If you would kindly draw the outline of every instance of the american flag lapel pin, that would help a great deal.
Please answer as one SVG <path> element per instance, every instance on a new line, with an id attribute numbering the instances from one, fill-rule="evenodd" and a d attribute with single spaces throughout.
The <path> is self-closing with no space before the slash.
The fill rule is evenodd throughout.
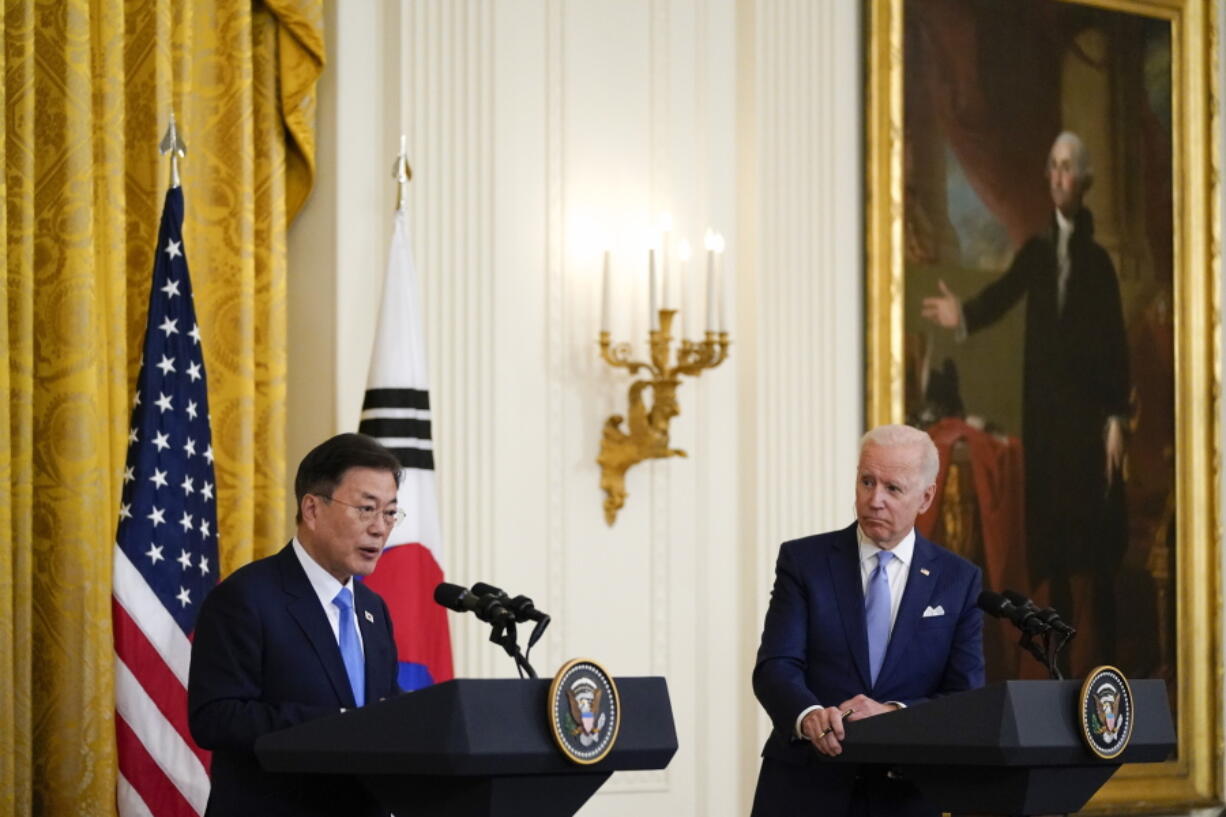
<path id="1" fill-rule="evenodd" d="M 364 611 L 364 615 L 366 620 L 370 623 L 374 624 L 374 617 L 370 611 Z"/>

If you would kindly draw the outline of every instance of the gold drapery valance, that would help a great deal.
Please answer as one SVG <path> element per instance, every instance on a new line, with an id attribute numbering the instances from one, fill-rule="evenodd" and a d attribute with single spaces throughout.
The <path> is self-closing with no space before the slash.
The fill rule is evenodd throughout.
<path id="1" fill-rule="evenodd" d="M 0 291 L 0 624 L 0 815 L 113 814 L 116 782 L 111 626 L 111 562 L 131 400 L 143 336 L 159 211 L 169 171 L 155 149 L 172 109 L 189 145 L 181 176 L 186 200 L 185 247 L 191 268 L 210 390 L 223 573 L 283 544 L 286 333 L 286 228 L 313 184 L 315 84 L 323 66 L 322 0 L 148 0 L 64 0 L 55 3 L 9 0 L 2 19 L 2 127 L 4 283 Z"/>

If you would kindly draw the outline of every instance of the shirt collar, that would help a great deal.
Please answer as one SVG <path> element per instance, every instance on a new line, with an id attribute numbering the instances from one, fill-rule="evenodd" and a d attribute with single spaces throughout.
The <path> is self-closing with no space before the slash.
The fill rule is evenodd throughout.
<path id="1" fill-rule="evenodd" d="M 916 537 L 914 526 L 907 534 L 891 551 L 894 557 L 905 567 L 912 561 Z M 873 560 L 870 567 L 876 567 L 876 554 L 883 550 L 864 534 L 861 528 L 857 525 L 857 536 L 861 564 L 868 560 Z"/>
<path id="2" fill-rule="evenodd" d="M 327 608 L 342 588 L 347 587 L 354 593 L 354 582 L 352 577 L 343 585 L 333 576 L 314 560 L 295 536 L 292 541 L 294 552 L 303 568 L 311 585 L 323 605 Z"/>
<path id="3" fill-rule="evenodd" d="M 1067 217 L 1057 208 L 1055 210 L 1055 216 L 1059 234 L 1063 237 L 1067 238 L 1073 232 L 1075 225 L 1074 220 Z"/>

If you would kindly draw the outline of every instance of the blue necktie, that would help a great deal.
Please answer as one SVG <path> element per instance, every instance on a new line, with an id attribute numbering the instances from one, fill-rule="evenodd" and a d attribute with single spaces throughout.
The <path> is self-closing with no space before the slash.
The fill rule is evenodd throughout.
<path id="1" fill-rule="evenodd" d="M 347 587 L 343 587 L 332 602 L 340 611 L 339 629 L 339 642 L 340 650 L 345 667 L 351 685 L 356 706 L 360 707 L 364 705 L 364 663 L 362 651 L 355 628 L 353 610 L 352 591 Z"/>
<path id="2" fill-rule="evenodd" d="M 890 635 L 891 613 L 892 604 L 889 583 L 886 568 L 893 555 L 890 551 L 881 550 L 877 555 L 877 566 L 870 575 L 865 600 L 865 611 L 868 641 L 870 671 L 871 675 L 870 682 L 875 685 L 883 661 Z"/>

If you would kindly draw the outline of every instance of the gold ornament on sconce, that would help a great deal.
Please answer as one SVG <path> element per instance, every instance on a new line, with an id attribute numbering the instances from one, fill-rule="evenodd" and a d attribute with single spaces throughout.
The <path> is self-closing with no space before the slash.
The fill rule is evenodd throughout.
<path id="1" fill-rule="evenodd" d="M 676 392 L 684 375 L 696 377 L 726 361 L 731 342 L 728 331 L 723 331 L 723 298 L 719 297 L 720 331 L 706 330 L 702 341 L 681 340 L 673 356 L 672 327 L 679 310 L 667 308 L 656 310 L 654 253 L 649 255 L 652 328 L 649 334 L 650 361 L 632 360 L 630 343 L 612 343 L 608 328 L 609 278 L 609 260 L 605 253 L 604 304 L 599 342 L 601 358 L 612 367 L 626 369 L 632 376 L 644 371 L 648 376 L 633 381 L 629 387 L 627 417 L 616 414 L 608 417 L 603 426 L 600 452 L 596 460 L 601 469 L 600 486 L 606 496 L 603 505 L 606 522 L 611 527 L 626 500 L 625 473 L 631 466 L 648 459 L 688 456 L 686 451 L 669 447 L 669 424 L 681 412 Z M 714 259 L 724 250 L 722 237 L 708 232 L 707 242 L 708 256 L 708 327 L 715 327 L 717 278 Z M 664 270 L 664 290 L 666 299 L 669 291 L 666 248 Z M 644 393 L 651 390 L 651 405 L 647 405 Z M 687 246 L 681 258 L 688 260 Z"/>

